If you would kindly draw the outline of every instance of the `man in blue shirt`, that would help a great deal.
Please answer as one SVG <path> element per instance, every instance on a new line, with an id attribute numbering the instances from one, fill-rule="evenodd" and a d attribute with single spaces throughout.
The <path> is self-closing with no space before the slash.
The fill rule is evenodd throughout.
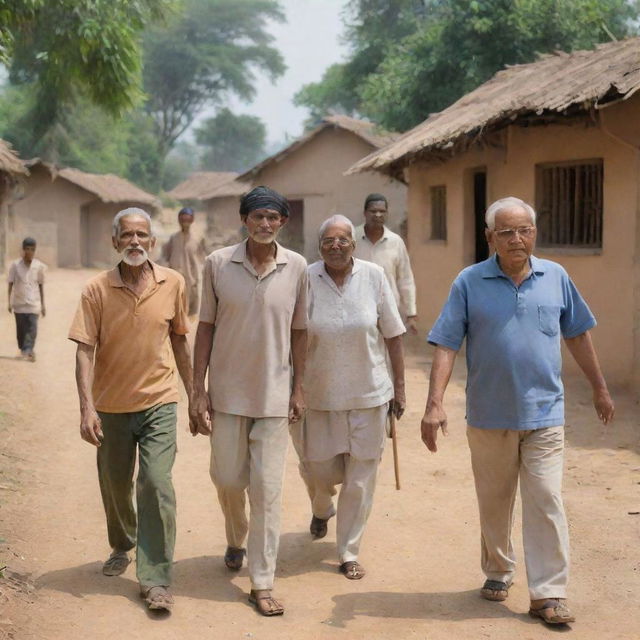
<path id="1" fill-rule="evenodd" d="M 599 418 L 606 424 L 613 418 L 614 408 L 589 333 L 597 322 L 564 269 L 556 263 L 531 256 L 536 241 L 535 210 L 523 201 L 509 196 L 494 203 L 486 210 L 487 240 L 495 255 L 462 271 L 454 281 L 448 299 L 427 340 L 436 346 L 425 413 L 421 425 L 422 439 L 429 450 L 435 453 L 438 428 L 447 434 L 447 418 L 442 402 L 458 350 L 467 337 L 467 431 L 480 514 L 481 534 L 481 566 L 487 578 L 480 593 L 486 600 L 506 600 L 515 569 L 515 559 L 510 537 L 517 484 L 520 476 L 523 519 L 523 540 L 531 605 L 530 614 L 552 624 L 575 621 L 566 604 L 569 558 L 568 530 L 561 494 L 564 435 L 564 397 L 561 376 L 561 336 L 593 388 L 594 405 Z"/>

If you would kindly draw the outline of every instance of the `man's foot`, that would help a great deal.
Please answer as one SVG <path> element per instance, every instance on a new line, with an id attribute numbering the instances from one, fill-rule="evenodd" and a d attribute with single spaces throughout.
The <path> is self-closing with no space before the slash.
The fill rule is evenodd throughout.
<path id="1" fill-rule="evenodd" d="M 356 561 L 348 561 L 340 564 L 339 570 L 347 579 L 354 580 L 358 580 L 364 577 L 366 572 L 364 568 Z"/>
<path id="2" fill-rule="evenodd" d="M 554 598 L 549 599 L 533 600 L 529 610 L 529 616 L 542 619 L 545 623 L 553 625 L 570 623 L 575 622 L 575 616 L 572 615 L 566 603 L 566 599 Z"/>
<path id="3" fill-rule="evenodd" d="M 507 599 L 508 595 L 508 591 L 512 583 L 508 583 L 501 581 L 487 579 L 480 591 L 480 595 L 485 599 L 492 601 L 503 601 Z"/>
<path id="4" fill-rule="evenodd" d="M 127 551 L 122 551 L 114 550 L 102 566 L 102 573 L 106 576 L 118 576 L 124 573 L 131 561 L 131 559 Z"/>
<path id="5" fill-rule="evenodd" d="M 163 586 L 159 586 L 143 587 L 141 584 L 141 594 L 150 610 L 163 610 L 170 611 L 174 604 L 174 600 L 167 587 Z"/>
<path id="6" fill-rule="evenodd" d="M 282 615 L 284 612 L 284 607 L 279 601 L 272 597 L 272 593 L 271 590 L 251 590 L 248 599 L 250 603 L 254 605 L 257 611 L 262 615 L 268 617 Z"/>
<path id="7" fill-rule="evenodd" d="M 33 362 L 37 361 L 36 360 L 36 357 L 34 352 L 29 352 L 26 357 L 28 361 Z"/>
<path id="8" fill-rule="evenodd" d="M 224 558 L 224 562 L 228 569 L 235 571 L 239 571 L 243 565 L 243 561 L 246 551 L 244 548 L 237 548 L 228 546 L 225 553 Z"/>
<path id="9" fill-rule="evenodd" d="M 324 538 L 327 534 L 327 527 L 328 519 L 322 519 L 317 517 L 313 514 L 309 528 L 311 534 L 315 539 L 319 539 Z"/>

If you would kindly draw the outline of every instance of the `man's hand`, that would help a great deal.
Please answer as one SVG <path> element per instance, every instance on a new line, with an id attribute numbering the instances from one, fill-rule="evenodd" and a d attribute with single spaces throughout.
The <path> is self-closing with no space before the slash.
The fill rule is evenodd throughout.
<path id="1" fill-rule="evenodd" d="M 11 313 L 12 313 L 12 309 L 11 304 L 8 304 L 8 312 Z"/>
<path id="2" fill-rule="evenodd" d="M 213 426 L 213 412 L 211 406 L 209 395 L 203 388 L 193 393 L 193 395 L 189 400 L 189 426 L 191 434 L 194 436 L 198 434 L 207 435 L 211 434 Z"/>
<path id="3" fill-rule="evenodd" d="M 87 442 L 97 447 L 101 447 L 101 442 L 103 438 L 103 434 L 101 426 L 101 421 L 95 409 L 88 409 L 81 412 L 81 419 L 80 430 L 81 438 Z"/>
<path id="4" fill-rule="evenodd" d="M 290 424 L 298 422 L 303 416 L 306 408 L 304 399 L 304 395 L 301 389 L 294 389 L 290 397 L 288 419 Z"/>
<path id="5" fill-rule="evenodd" d="M 421 422 L 421 436 L 424 443 L 431 452 L 437 452 L 437 432 L 440 427 L 444 436 L 448 435 L 447 421 L 447 417 L 445 412 L 441 405 L 435 405 L 427 408 Z"/>
<path id="6" fill-rule="evenodd" d="M 394 397 L 391 402 L 390 409 L 398 420 L 402 417 L 406 407 L 406 401 L 404 388 L 396 388 L 394 391 Z"/>
<path id="7" fill-rule="evenodd" d="M 46 315 L 46 309 L 43 305 L 41 308 L 41 313 L 42 317 L 45 317 Z"/>
<path id="8" fill-rule="evenodd" d="M 593 391 L 593 402 L 598 418 L 606 425 L 614 418 L 615 408 L 613 402 L 607 389 L 603 389 L 598 389 Z"/>
<path id="9" fill-rule="evenodd" d="M 410 334 L 415 336 L 418 335 L 417 320 L 417 316 L 410 316 L 406 318 L 405 326 L 407 330 Z"/>

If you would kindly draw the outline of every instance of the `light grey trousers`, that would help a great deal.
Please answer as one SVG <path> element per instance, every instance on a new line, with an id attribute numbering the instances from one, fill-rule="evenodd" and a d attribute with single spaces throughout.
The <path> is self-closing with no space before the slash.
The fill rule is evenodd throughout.
<path id="1" fill-rule="evenodd" d="M 565 598 L 569 572 L 569 547 L 568 528 L 561 494 L 562 486 L 564 439 L 564 428 L 560 426 L 524 431 L 501 429 L 481 429 L 468 426 L 467 434 L 479 507 L 481 531 L 481 567 L 487 578 L 510 583 L 513 578 L 516 563 L 511 538 L 515 497 L 519 480 L 522 504 L 522 525 L 525 560 L 530 599 Z"/>
<path id="2" fill-rule="evenodd" d="M 265 418 L 252 418 L 215 412 L 211 437 L 210 475 L 216 487 L 219 501 L 225 518 L 225 527 L 228 546 L 243 548 L 248 531 L 247 555 L 248 567 L 252 588 L 256 590 L 272 589 L 280 535 L 281 501 L 285 462 L 288 443 L 288 421 L 287 417 Z M 249 497 L 250 519 L 246 515 L 246 493 Z"/>

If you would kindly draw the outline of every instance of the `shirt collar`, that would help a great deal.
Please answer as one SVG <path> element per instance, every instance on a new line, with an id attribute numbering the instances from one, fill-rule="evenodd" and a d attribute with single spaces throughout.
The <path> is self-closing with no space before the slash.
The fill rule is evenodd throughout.
<path id="1" fill-rule="evenodd" d="M 233 253 L 231 260 L 233 262 L 244 263 L 247 258 L 247 254 L 246 250 L 247 246 L 248 238 L 243 241 L 244 242 L 239 243 Z M 284 264 L 288 263 L 288 258 L 284 249 L 277 241 L 276 244 L 276 251 L 275 260 L 276 264 Z"/>
<path id="2" fill-rule="evenodd" d="M 357 238 L 361 239 L 365 239 L 370 242 L 371 242 L 367 237 L 365 231 L 365 226 L 364 224 L 357 227 L 356 232 Z M 383 234 L 381 238 L 376 242 L 382 242 L 390 237 L 390 230 L 383 224 Z"/>
<path id="3" fill-rule="evenodd" d="M 497 260 L 497 254 L 494 253 L 490 258 L 481 263 L 482 267 L 482 278 L 487 279 L 502 277 L 507 278 L 506 274 L 501 269 Z M 544 274 L 545 270 L 543 262 L 539 259 L 532 255 L 531 255 L 529 260 L 531 268 L 532 275 L 536 276 L 540 276 Z"/>
<path id="4" fill-rule="evenodd" d="M 125 287 L 125 285 L 120 274 L 119 263 L 115 267 L 107 272 L 107 276 L 110 286 L 115 287 Z M 149 261 L 156 283 L 162 282 L 166 280 L 166 276 L 162 272 L 155 263 L 150 260 Z"/>

